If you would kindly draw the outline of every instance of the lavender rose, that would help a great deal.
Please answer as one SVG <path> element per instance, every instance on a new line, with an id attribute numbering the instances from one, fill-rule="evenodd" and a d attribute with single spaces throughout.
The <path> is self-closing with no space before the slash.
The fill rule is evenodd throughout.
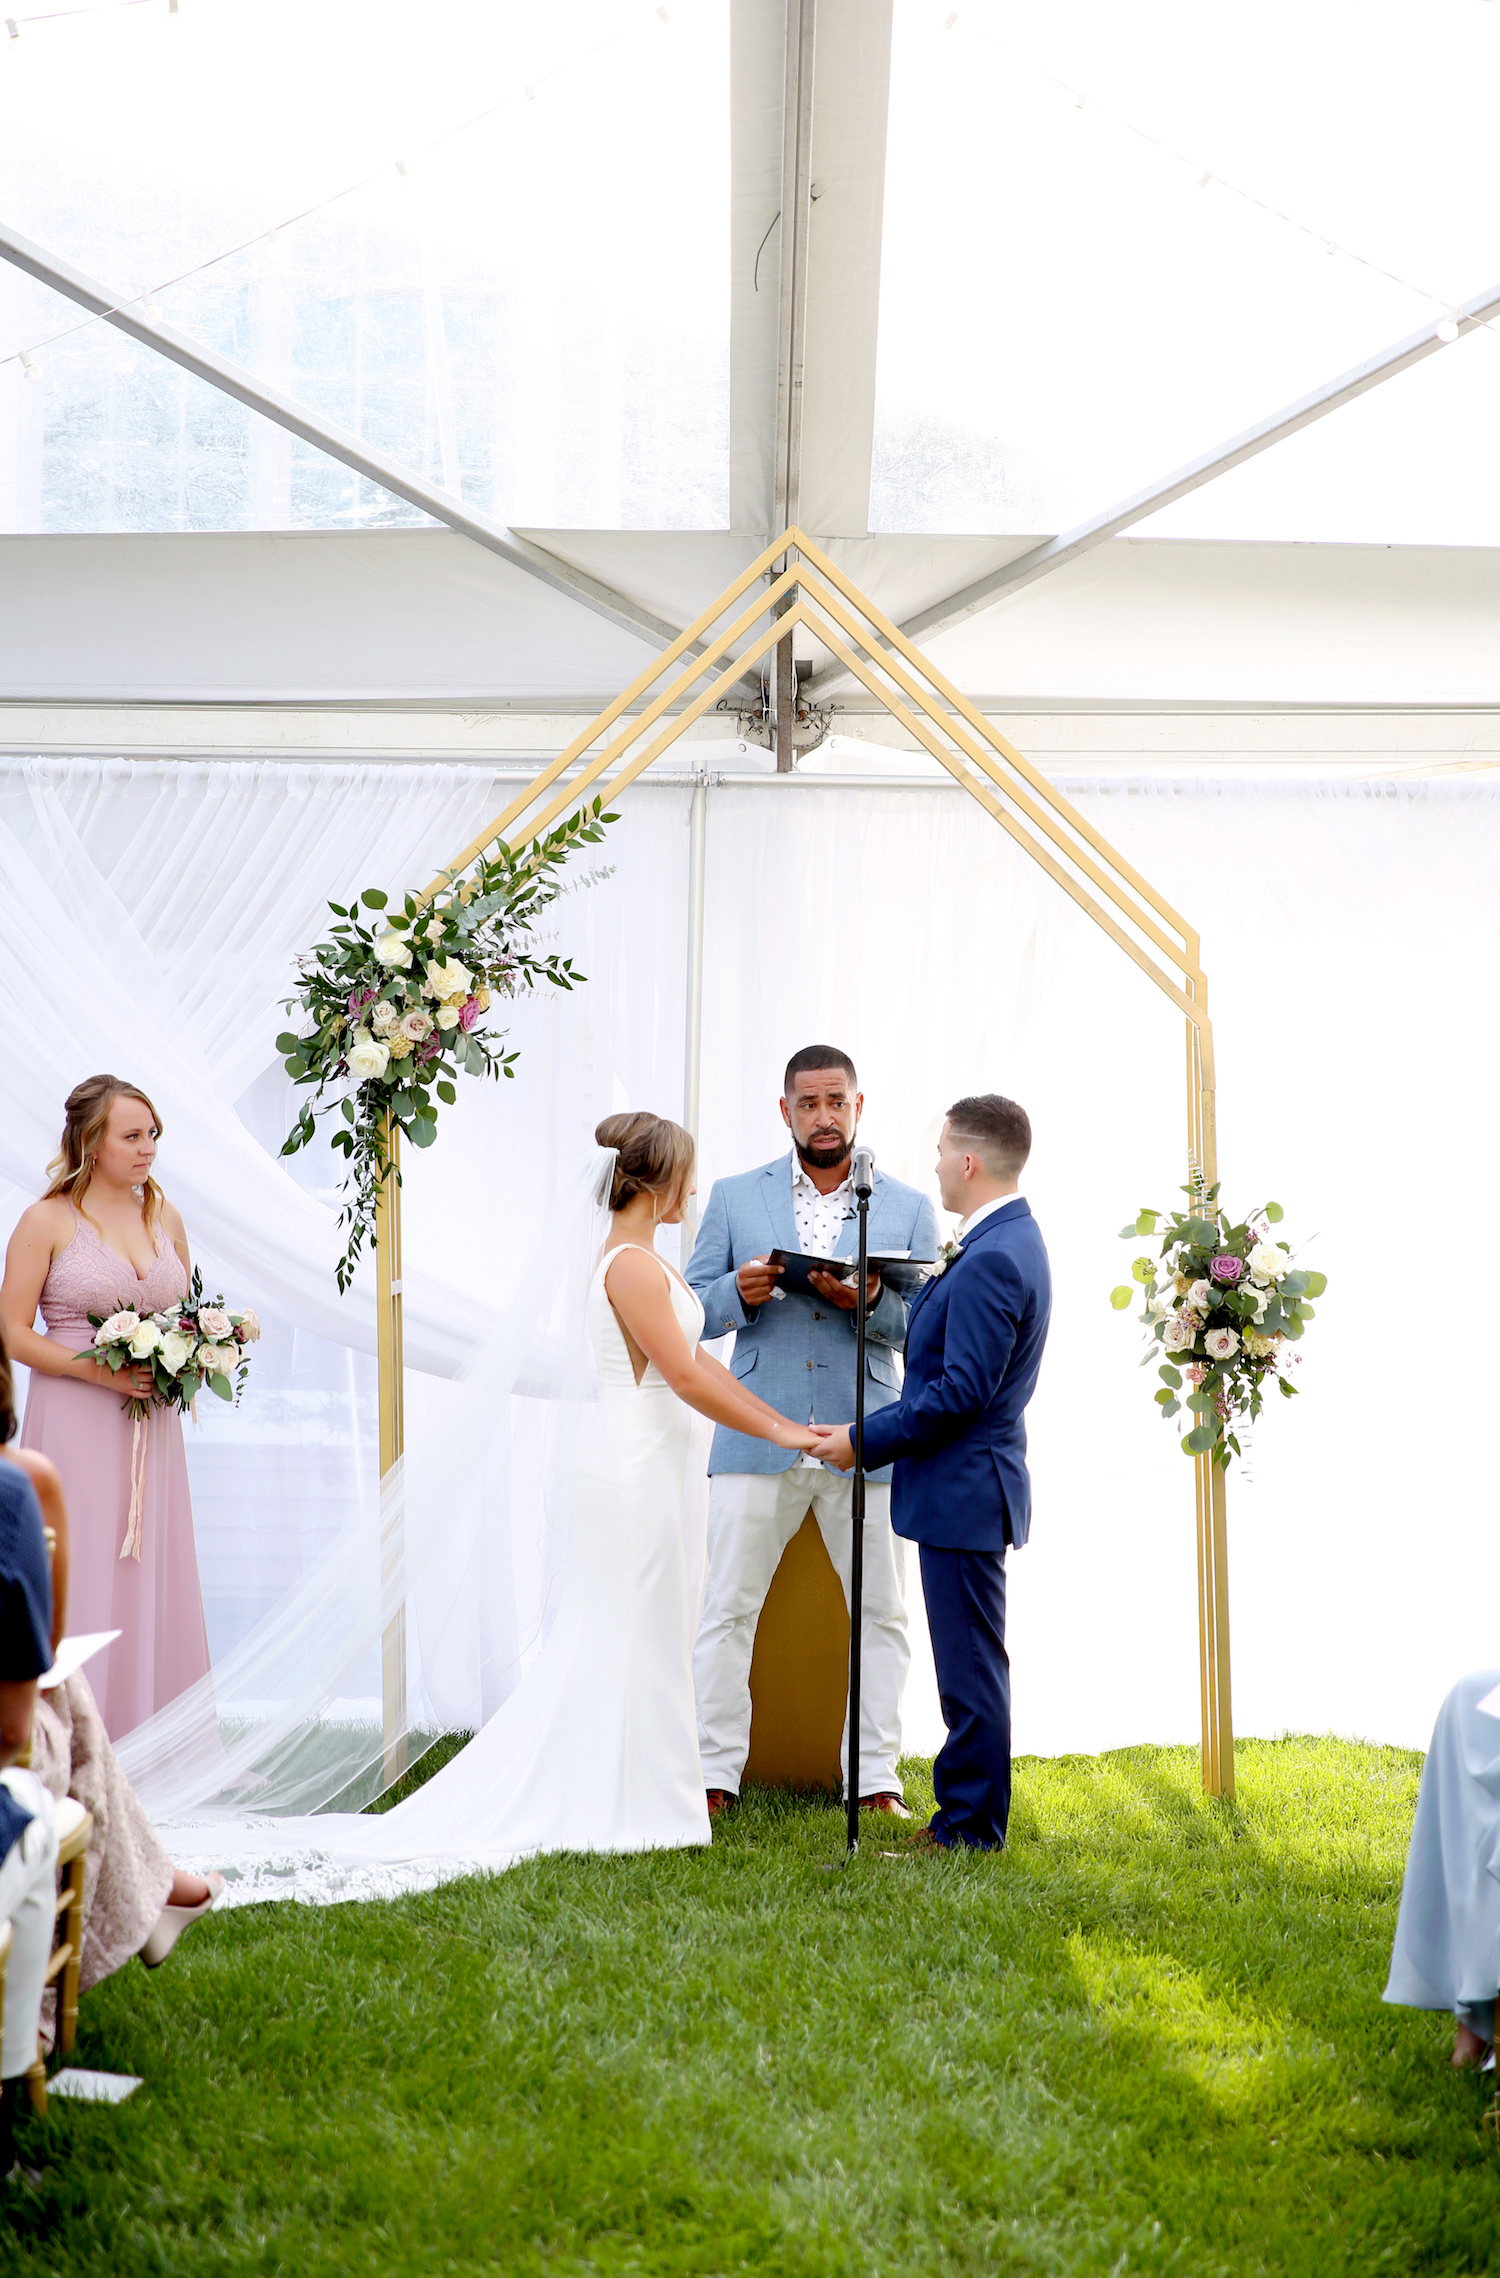
<path id="1" fill-rule="evenodd" d="M 1232 1254 L 1225 1253 L 1216 1256 L 1210 1261 L 1209 1272 L 1214 1281 L 1231 1285 L 1238 1283 L 1245 1271 L 1244 1261 Z"/>

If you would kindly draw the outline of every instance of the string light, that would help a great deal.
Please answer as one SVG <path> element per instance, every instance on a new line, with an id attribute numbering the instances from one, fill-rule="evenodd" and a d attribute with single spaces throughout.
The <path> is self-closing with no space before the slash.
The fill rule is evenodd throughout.
<path id="1" fill-rule="evenodd" d="M 1080 111 L 1089 103 L 1091 111 L 1196 175 L 1200 191 L 1211 183 L 1320 245 L 1329 256 L 1338 254 L 1421 299 L 1441 307 L 1445 305 L 1445 296 L 1440 296 L 1358 252 L 1327 239 L 1324 234 L 1241 185 L 1209 171 L 1200 171 L 1201 161 L 1189 157 L 1122 114 L 1088 97 L 1086 93 L 1040 64 L 1020 49 L 1010 50 L 1033 74 L 1073 99 L 1073 107 Z M 1451 320 L 1446 316 L 1437 328 L 1437 336 L 1446 344 L 1459 336 L 1456 321 L 1451 332 L 1446 328 Z M 1482 320 L 1484 330 L 1496 329 L 1491 320 Z M 996 46 L 1004 44 L 992 32 L 988 36 Z"/>
<path id="2" fill-rule="evenodd" d="M 159 283 L 145 293 L 120 300 L 104 311 L 89 315 L 32 343 L 30 347 L 0 356 L 0 366 L 19 360 L 30 376 L 37 376 L 30 359 L 36 350 L 54 344 L 115 315 L 141 305 L 154 323 L 162 320 L 151 293 L 165 293 L 262 244 L 276 249 L 279 232 L 293 227 L 360 193 L 382 179 L 383 166 L 227 249 Z M 390 162 L 403 177 L 409 178 L 413 162 L 505 112 L 518 98 L 512 93 L 434 136 L 407 156 Z M 536 101 L 539 89 L 576 64 L 588 62 L 632 35 L 622 29 L 546 73 L 522 90 L 528 100 Z M 144 5 L 146 0 L 106 0 L 107 5 Z M 13 38 L 20 37 L 15 18 L 5 18 Z M 92 14 L 103 10 L 83 9 L 66 13 Z"/>
<path id="3" fill-rule="evenodd" d="M 25 376 L 29 380 L 34 380 L 40 378 L 40 369 L 29 351 L 21 351 L 20 360 Z"/>
<path id="4" fill-rule="evenodd" d="M 123 8 L 154 4 L 152 0 L 97 0 L 97 4 L 42 12 L 19 18 L 7 17 L 5 21 L 11 40 L 19 40 L 22 25 L 41 24 L 109 12 L 117 12 Z M 179 0 L 167 0 L 167 12 L 171 17 L 179 14 Z"/>
<path id="5" fill-rule="evenodd" d="M 1442 319 L 1435 327 L 1435 337 L 1444 344 L 1451 344 L 1458 339 L 1460 332 L 1460 322 L 1458 312 L 1454 311 Z"/>

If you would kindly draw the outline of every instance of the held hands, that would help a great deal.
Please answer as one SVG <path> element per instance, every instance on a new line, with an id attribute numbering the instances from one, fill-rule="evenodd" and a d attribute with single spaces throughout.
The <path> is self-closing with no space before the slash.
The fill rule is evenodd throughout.
<path id="1" fill-rule="evenodd" d="M 840 1471 L 848 1471 L 853 1468 L 854 1458 L 851 1427 L 847 1425 L 828 1427 L 815 1425 L 809 1428 L 816 1442 L 811 1451 L 821 1461 Z"/>
<path id="2" fill-rule="evenodd" d="M 801 1452 L 818 1453 L 822 1434 L 820 1426 L 799 1426 L 783 1419 L 773 1426 L 770 1436 L 776 1446 Z"/>
<path id="3" fill-rule="evenodd" d="M 842 1310 L 852 1311 L 856 1308 L 858 1292 L 856 1286 L 828 1273 L 812 1272 L 808 1276 L 809 1284 L 826 1300 Z M 875 1305 L 880 1295 L 881 1281 L 879 1272 L 871 1272 L 867 1277 L 866 1295 L 867 1310 Z"/>

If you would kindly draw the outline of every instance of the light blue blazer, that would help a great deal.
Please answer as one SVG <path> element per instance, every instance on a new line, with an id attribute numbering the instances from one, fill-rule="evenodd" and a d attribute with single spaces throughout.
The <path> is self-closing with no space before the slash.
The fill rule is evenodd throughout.
<path id="1" fill-rule="evenodd" d="M 792 1199 L 790 1152 L 769 1165 L 714 1183 L 685 1277 L 705 1307 L 705 1338 L 738 1332 L 730 1367 L 761 1398 L 792 1421 L 837 1424 L 852 1421 L 855 1404 L 855 1315 L 821 1300 L 790 1292 L 755 1309 L 744 1306 L 734 1277 L 738 1266 L 775 1248 L 799 1250 Z M 933 1259 L 937 1251 L 936 1215 L 926 1196 L 876 1170 L 869 1212 L 869 1250 L 907 1251 L 916 1258 Z M 905 1340 L 907 1303 L 884 1287 L 867 1320 L 867 1415 L 897 1399 L 901 1385 L 896 1353 Z M 709 1472 L 774 1473 L 791 1467 L 797 1453 L 719 1425 L 713 1438 Z M 840 1229 L 833 1254 L 853 1259 L 857 1251 L 857 1221 L 851 1215 Z M 868 1475 L 886 1482 L 890 1469 Z"/>

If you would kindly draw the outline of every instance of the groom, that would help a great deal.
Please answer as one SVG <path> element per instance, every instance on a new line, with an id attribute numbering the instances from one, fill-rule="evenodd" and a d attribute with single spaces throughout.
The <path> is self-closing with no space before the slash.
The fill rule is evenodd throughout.
<path id="1" fill-rule="evenodd" d="M 834 1276 L 815 1276 L 813 1296 L 777 1289 L 771 1249 L 852 1259 L 857 1242 L 850 1156 L 863 1104 L 852 1059 L 838 1048 L 814 1044 L 794 1054 L 785 1072 L 780 1112 L 794 1142 L 790 1155 L 714 1185 L 685 1277 L 705 1306 L 705 1337 L 737 1332 L 731 1369 L 758 1396 L 801 1425 L 848 1414 L 854 1405 L 856 1292 Z M 749 1677 L 758 1617 L 783 1552 L 811 1508 L 848 1601 L 851 1536 L 851 1484 L 816 1461 L 720 1426 L 711 1448 L 707 1586 L 694 1661 L 702 1765 L 711 1816 L 730 1807 L 738 1796 L 750 1735 Z M 871 1807 L 906 1817 L 899 1776 L 900 1703 L 909 1665 L 902 1552 L 891 1535 L 889 1472 L 875 1471 L 867 1487 L 862 1639 L 865 1675 L 859 1740 L 859 1794 Z M 936 1215 L 924 1195 L 876 1171 L 869 1215 L 870 1248 L 935 1257 Z M 907 1306 L 872 1273 L 868 1286 L 866 1404 L 873 1413 L 896 1400 Z M 849 1738 L 846 1721 L 841 1760 L 847 1778 Z"/>
<path id="2" fill-rule="evenodd" d="M 1026 1543 L 1031 1515 L 1024 1412 L 1036 1384 L 1050 1317 L 1050 1272 L 1042 1237 L 1017 1184 L 1032 1144 L 1025 1110 L 996 1094 L 959 1099 L 948 1112 L 938 1147 L 937 1174 L 943 1208 L 962 1217 L 956 1251 L 910 1303 L 904 1386 L 900 1400 L 865 1418 L 866 1464 L 894 1463 L 892 1522 L 897 1534 L 917 1541 L 946 1740 L 933 1765 L 937 1812 L 919 1840 L 929 1847 L 1004 1848 L 1011 1780 L 1009 1670 L 1004 1640 L 1006 1548 Z M 854 1463 L 849 1426 L 828 1434 L 820 1453 L 843 1470 Z"/>

